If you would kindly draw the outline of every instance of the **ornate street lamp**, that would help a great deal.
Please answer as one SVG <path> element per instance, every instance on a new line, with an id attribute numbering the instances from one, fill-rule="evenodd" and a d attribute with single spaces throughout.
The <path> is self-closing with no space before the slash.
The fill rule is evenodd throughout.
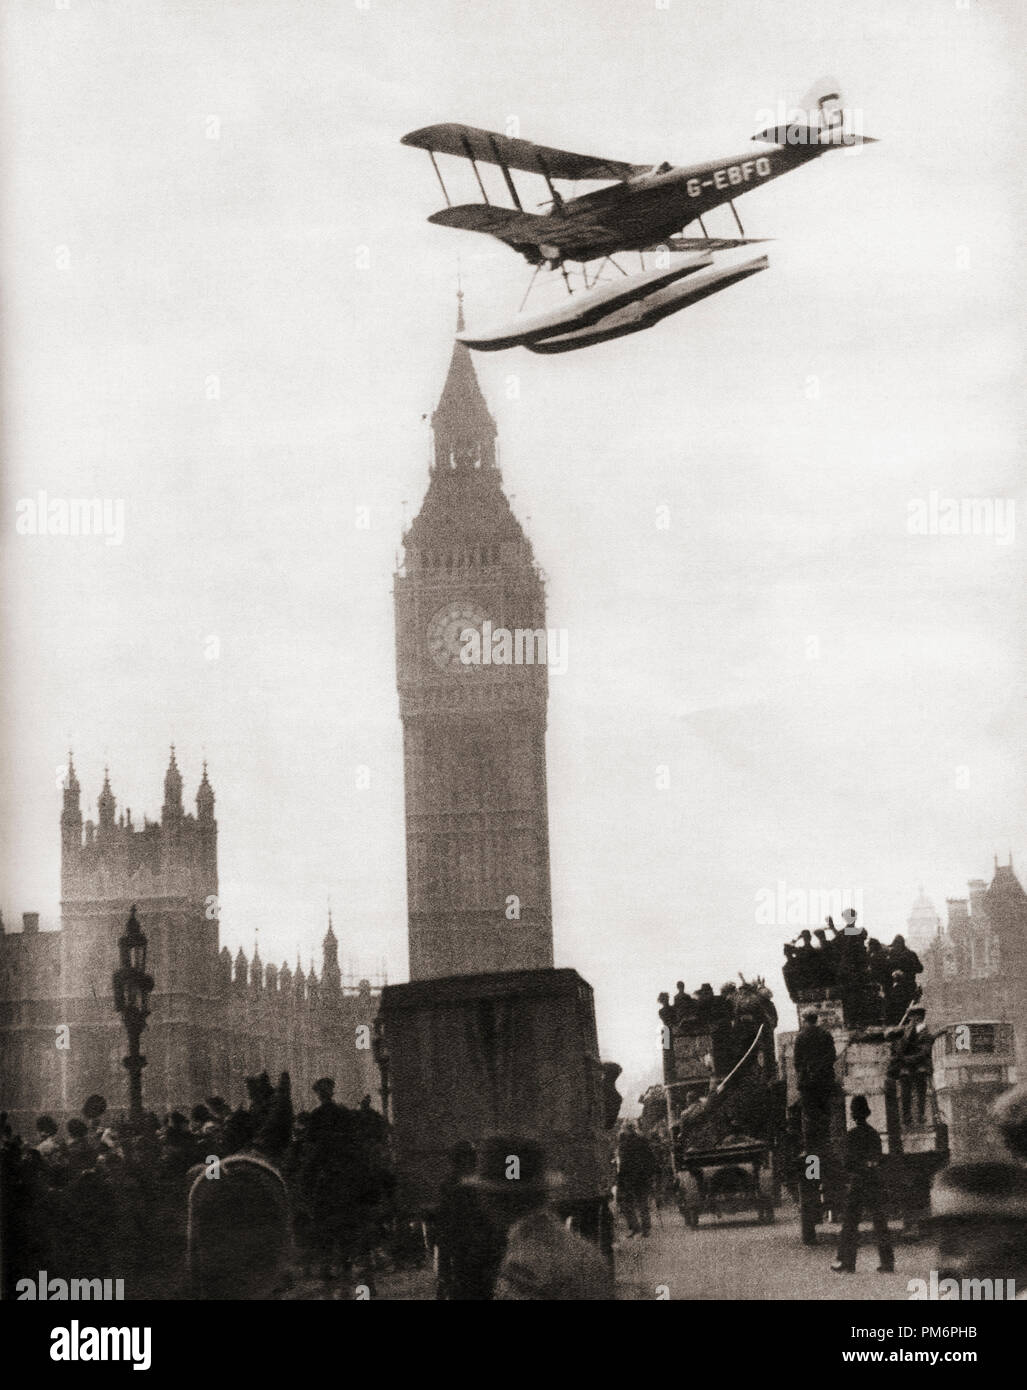
<path id="1" fill-rule="evenodd" d="M 140 1052 L 140 1038 L 149 1015 L 148 1000 L 154 985 L 153 978 L 146 973 L 147 938 L 142 931 L 133 905 L 130 912 L 126 932 L 119 940 L 120 967 L 113 973 L 113 984 L 115 1008 L 122 1016 L 129 1041 L 129 1053 L 122 1061 L 129 1073 L 130 1087 L 130 1121 L 137 1126 L 143 1115 L 141 1073 L 147 1059 Z"/>

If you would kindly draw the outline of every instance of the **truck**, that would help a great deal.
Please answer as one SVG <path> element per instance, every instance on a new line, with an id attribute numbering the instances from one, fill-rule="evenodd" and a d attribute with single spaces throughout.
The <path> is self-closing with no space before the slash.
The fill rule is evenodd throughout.
<path id="1" fill-rule="evenodd" d="M 384 987 L 375 1046 L 392 1125 L 398 1206 L 412 1218 L 430 1223 L 455 1144 L 465 1140 L 477 1149 L 486 1137 L 504 1135 L 535 1138 L 544 1148 L 548 1167 L 562 1176 L 556 1204 L 577 1230 L 612 1255 L 612 1221 L 608 1204 L 612 1183 L 612 1127 L 610 1065 L 600 1061 L 592 988 L 574 969 L 542 969 L 447 977 Z"/>

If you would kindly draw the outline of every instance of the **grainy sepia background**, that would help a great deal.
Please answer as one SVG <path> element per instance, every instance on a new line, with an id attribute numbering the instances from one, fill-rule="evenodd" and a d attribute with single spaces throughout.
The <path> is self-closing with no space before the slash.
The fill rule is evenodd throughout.
<path id="1" fill-rule="evenodd" d="M 277 961 L 317 950 L 331 896 L 344 964 L 405 977 L 406 927 L 401 738 L 395 690 L 391 579 L 403 529 L 427 486 L 429 424 L 450 353 L 459 251 L 469 321 L 496 320 L 517 307 L 526 268 L 498 244 L 426 225 L 439 195 L 426 158 L 398 144 L 407 129 L 453 119 L 629 161 L 685 162 L 741 152 L 779 99 L 795 99 L 824 71 L 837 75 L 877 146 L 833 155 L 740 201 L 748 234 L 769 236 L 770 271 L 640 336 L 558 359 L 512 351 L 476 362 L 499 431 L 504 481 L 548 577 L 549 622 L 569 632 L 569 670 L 551 680 L 548 758 L 556 957 L 595 985 L 603 1054 L 624 1064 L 628 1102 L 657 1066 L 656 991 L 764 971 L 781 1000 L 780 941 L 795 932 L 757 919 L 760 893 L 860 891 L 870 933 L 891 939 L 922 882 L 937 904 L 989 870 L 994 850 L 1024 865 L 1023 535 L 912 535 L 910 506 L 936 498 L 1022 502 L 1022 86 L 1015 62 L 1025 36 L 1016 0 L 740 0 L 719 6 L 645 0 L 474 3 L 12 0 L 4 7 L 2 227 L 4 427 L 0 906 L 10 921 L 31 907 L 58 926 L 58 779 L 72 745 L 85 802 L 95 805 L 106 762 L 120 806 L 155 815 L 171 741 L 191 792 L 206 756 L 219 800 L 222 941 Z M 123 540 L 17 534 L 16 505 L 39 493 L 124 502 Z"/>

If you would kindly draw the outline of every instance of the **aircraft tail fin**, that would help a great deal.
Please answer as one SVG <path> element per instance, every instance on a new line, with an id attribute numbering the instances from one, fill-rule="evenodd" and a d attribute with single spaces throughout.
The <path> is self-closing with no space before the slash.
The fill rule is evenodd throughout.
<path id="1" fill-rule="evenodd" d="M 754 140 L 780 145 L 825 147 L 862 145 L 876 141 L 862 132 L 862 112 L 847 105 L 840 84 L 830 76 L 817 81 L 794 108 L 781 108 L 777 114 L 784 118 L 753 136 Z"/>

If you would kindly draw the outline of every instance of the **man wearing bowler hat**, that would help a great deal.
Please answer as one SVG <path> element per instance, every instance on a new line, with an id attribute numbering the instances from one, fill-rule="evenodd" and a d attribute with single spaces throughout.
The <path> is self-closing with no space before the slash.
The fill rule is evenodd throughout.
<path id="1" fill-rule="evenodd" d="M 465 1181 L 478 1191 L 487 1215 L 498 1230 L 506 1232 L 506 1245 L 493 1296 L 498 1301 L 525 1300 L 602 1300 L 615 1298 L 611 1268 L 590 1242 L 568 1230 L 550 1204 L 561 1186 L 560 1175 L 546 1171 L 544 1150 L 536 1140 L 511 1136 L 486 1139 L 481 1149 L 478 1170 Z"/>
<path id="2" fill-rule="evenodd" d="M 849 1180 L 836 1262 L 831 1267 L 836 1272 L 855 1273 L 860 1221 L 865 1209 L 872 1219 L 879 1252 L 879 1273 L 894 1273 L 894 1255 L 884 1205 L 884 1197 L 880 1176 L 882 1148 L 879 1134 L 868 1122 L 871 1107 L 865 1096 L 857 1095 L 852 1098 L 850 1112 L 855 1126 L 846 1133 L 845 1166 Z"/>

